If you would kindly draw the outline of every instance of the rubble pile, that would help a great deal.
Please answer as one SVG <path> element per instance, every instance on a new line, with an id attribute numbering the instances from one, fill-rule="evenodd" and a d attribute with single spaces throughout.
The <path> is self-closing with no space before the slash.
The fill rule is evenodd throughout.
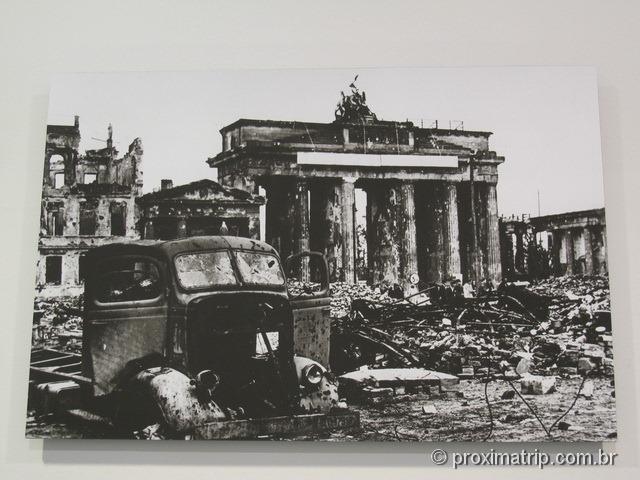
<path id="1" fill-rule="evenodd" d="M 414 298 L 397 300 L 368 287 L 337 285 L 332 305 L 333 320 L 331 368 L 339 374 L 365 366 L 376 368 L 403 367 L 421 367 L 458 375 L 461 379 L 487 375 L 516 379 L 526 374 L 548 375 L 601 374 L 611 375 L 613 371 L 612 344 L 608 280 L 604 277 L 563 277 L 547 280 L 533 286 L 503 284 L 495 291 L 471 298 L 453 295 L 442 295 L 442 286 L 433 287 L 425 293 L 426 299 L 416 302 Z"/>
<path id="2" fill-rule="evenodd" d="M 397 300 L 389 296 L 389 291 L 383 291 L 379 288 L 373 288 L 364 283 L 353 284 L 344 282 L 336 282 L 331 284 L 331 288 L 330 293 L 332 298 L 331 303 L 331 317 L 336 318 L 342 318 L 349 314 L 353 302 L 359 300 L 369 300 L 382 305 L 391 303 Z"/>
<path id="3" fill-rule="evenodd" d="M 571 320 L 577 318 L 596 315 L 600 312 L 610 314 L 610 295 L 608 278 L 601 276 L 568 276 L 542 280 L 538 284 L 528 287 L 532 292 L 542 293 L 551 298 L 551 302 L 549 306 L 549 319 L 553 320 L 562 321 L 567 318 Z"/>
<path id="4" fill-rule="evenodd" d="M 34 312 L 32 330 L 32 347 L 59 349 L 79 353 L 82 345 L 82 310 L 83 296 L 77 297 L 64 297 L 52 299 L 37 299 L 34 303 Z"/>

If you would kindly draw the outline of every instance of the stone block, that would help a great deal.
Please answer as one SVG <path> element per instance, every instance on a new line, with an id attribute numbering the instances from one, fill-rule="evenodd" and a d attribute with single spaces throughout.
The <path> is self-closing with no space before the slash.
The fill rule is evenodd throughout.
<path id="1" fill-rule="evenodd" d="M 555 386 L 556 380 L 554 376 L 544 377 L 546 376 L 540 376 L 528 375 L 521 379 L 521 393 L 525 394 L 542 395 L 551 393 L 555 391 Z"/>
<path id="2" fill-rule="evenodd" d="M 577 369 L 580 374 L 587 374 L 594 370 L 597 366 L 592 362 L 590 358 L 585 357 L 581 357 L 578 361 Z"/>

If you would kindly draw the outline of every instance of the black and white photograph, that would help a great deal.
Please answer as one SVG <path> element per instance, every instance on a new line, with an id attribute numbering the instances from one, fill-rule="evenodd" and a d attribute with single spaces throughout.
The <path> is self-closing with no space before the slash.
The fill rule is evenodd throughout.
<path id="1" fill-rule="evenodd" d="M 354 68 L 333 69 L 225 69 L 203 72 L 62 73 L 51 78 L 46 134 L 42 142 L 42 189 L 31 345 L 26 412 L 27 438 L 199 440 L 280 440 L 418 442 L 603 442 L 617 439 L 612 320 L 596 71 L 588 67 Z"/>

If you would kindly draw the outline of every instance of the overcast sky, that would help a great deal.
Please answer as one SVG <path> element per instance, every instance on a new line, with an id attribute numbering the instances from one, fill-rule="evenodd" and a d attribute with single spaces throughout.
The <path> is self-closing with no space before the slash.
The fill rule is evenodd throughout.
<path id="1" fill-rule="evenodd" d="M 73 115 L 79 115 L 82 138 L 81 150 L 103 147 L 104 143 L 91 138 L 106 139 L 108 122 L 113 124 L 115 146 L 123 153 L 135 137 L 141 137 L 144 145 L 144 191 L 150 191 L 159 186 L 161 178 L 171 178 L 177 184 L 213 176 L 205 160 L 221 151 L 220 128 L 240 118 L 330 122 L 342 89 L 346 92 L 355 74 L 359 74 L 358 86 L 367 93 L 368 104 L 378 117 L 386 120 L 439 121 L 442 127 L 450 120 L 463 121 L 465 129 L 491 131 L 490 148 L 506 159 L 499 169 L 498 200 L 500 214 L 537 213 L 537 191 L 541 199 L 541 215 L 604 206 L 596 79 L 595 71 L 589 68 L 565 67 L 512 67 L 508 68 L 447 68 L 316 70 L 223 70 L 211 72 L 92 74 L 66 74 L 53 77 L 50 96 L 49 124 L 73 124 Z"/>

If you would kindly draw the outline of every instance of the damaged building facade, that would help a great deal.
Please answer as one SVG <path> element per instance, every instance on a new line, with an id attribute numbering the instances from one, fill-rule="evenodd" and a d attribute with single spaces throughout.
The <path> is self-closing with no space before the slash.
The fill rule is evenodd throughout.
<path id="1" fill-rule="evenodd" d="M 82 291 L 83 277 L 83 256 L 89 248 L 125 238 L 137 238 L 136 221 L 137 217 L 135 200 L 141 193 L 143 178 L 142 166 L 143 148 L 141 140 L 137 138 L 133 141 L 124 155 L 120 157 L 113 143 L 113 133 L 110 125 L 105 149 L 87 150 L 83 156 L 78 152 L 81 138 L 78 116 L 72 125 L 48 125 L 45 151 L 39 244 L 39 256 L 37 268 L 36 285 L 38 295 L 47 296 L 75 295 Z"/>
<path id="2" fill-rule="evenodd" d="M 505 160 L 489 149 L 490 132 L 422 128 L 410 123 L 378 120 L 363 103 L 364 95 L 354 100 L 360 110 L 353 115 L 354 96 L 361 95 L 356 89 L 351 97 L 343 98 L 344 110 L 339 104 L 335 122 L 327 123 L 241 119 L 221 129 L 222 152 L 208 160 L 209 166 L 217 168 L 219 183 L 257 193 L 261 187 L 266 191 L 266 241 L 275 247 L 282 256 L 309 249 L 323 252 L 328 258 L 332 282 L 366 280 L 371 284 L 410 286 L 418 275 L 422 281 L 435 282 L 455 277 L 466 280 L 501 279 L 497 194 L 498 166 Z M 355 199 L 358 188 L 366 194 L 366 248 L 368 259 L 368 278 L 357 278 L 356 269 Z"/>
<path id="3" fill-rule="evenodd" d="M 228 235 L 259 239 L 260 231 L 260 208 L 264 203 L 264 198 L 253 195 L 243 190 L 226 188 L 214 181 L 205 179 L 174 187 L 171 180 L 162 180 L 160 190 L 144 195 L 138 199 L 141 217 L 139 227 L 142 238 L 167 240 L 202 235 Z"/>
<path id="4" fill-rule="evenodd" d="M 601 208 L 534 217 L 510 218 L 501 218 L 500 225 L 503 270 L 507 278 L 523 277 L 538 278 L 549 276 L 580 275 L 608 275 L 606 222 L 605 209 Z"/>

